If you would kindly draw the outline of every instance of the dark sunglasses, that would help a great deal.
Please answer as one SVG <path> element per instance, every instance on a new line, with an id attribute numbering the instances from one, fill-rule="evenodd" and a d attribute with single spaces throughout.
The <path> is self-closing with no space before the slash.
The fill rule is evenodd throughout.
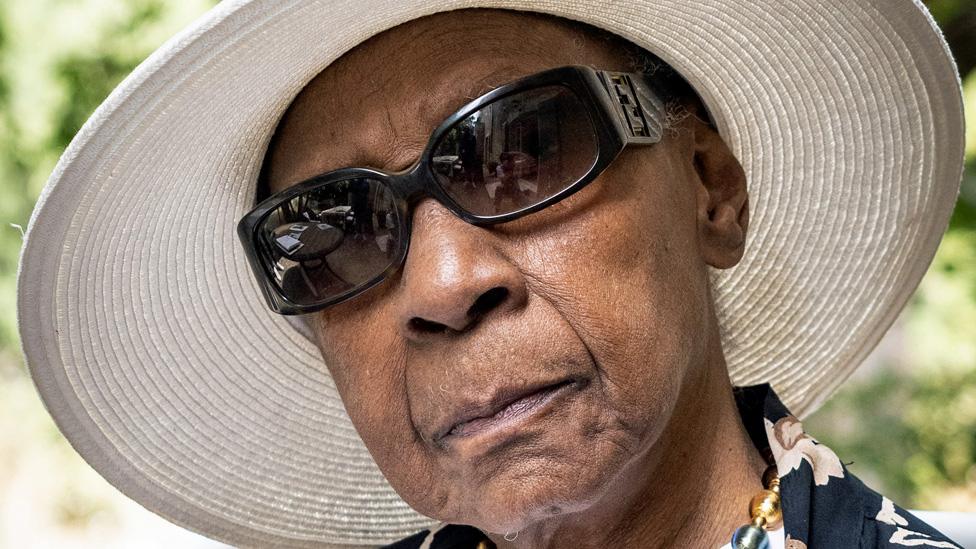
<path id="1" fill-rule="evenodd" d="M 464 106 L 435 129 L 418 163 L 403 172 L 387 173 L 367 168 L 345 168 L 318 175 L 265 199 L 240 221 L 237 230 L 251 265 L 271 309 L 282 314 L 310 313 L 344 301 L 362 293 L 395 272 L 406 258 L 411 232 L 411 207 L 424 197 L 432 197 L 467 223 L 485 226 L 510 221 L 542 209 L 577 192 L 597 177 L 628 144 L 655 144 L 662 138 L 667 92 L 643 74 L 597 71 L 587 67 L 570 66 L 545 71 L 496 88 Z"/>

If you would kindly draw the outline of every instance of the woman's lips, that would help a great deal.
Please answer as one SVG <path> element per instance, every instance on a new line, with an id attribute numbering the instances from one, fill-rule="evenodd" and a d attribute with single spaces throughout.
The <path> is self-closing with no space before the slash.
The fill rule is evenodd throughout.
<path id="1" fill-rule="evenodd" d="M 488 432 L 518 421 L 538 411 L 551 401 L 565 393 L 577 390 L 582 383 L 578 379 L 565 379 L 557 382 L 514 390 L 499 391 L 493 399 L 484 405 L 465 406 L 465 411 L 458 415 L 448 428 L 440 430 L 433 436 L 436 442 L 445 443 L 452 439 L 460 439 Z"/>

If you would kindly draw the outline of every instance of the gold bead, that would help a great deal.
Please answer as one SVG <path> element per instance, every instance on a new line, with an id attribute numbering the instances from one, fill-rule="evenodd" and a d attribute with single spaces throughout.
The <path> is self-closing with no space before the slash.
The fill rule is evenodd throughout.
<path id="1" fill-rule="evenodd" d="M 775 492 L 771 490 L 764 490 L 753 497 L 750 503 L 750 515 L 753 520 L 760 518 L 765 519 L 765 528 L 770 530 L 778 528 L 782 521 L 781 501 L 779 495 Z"/>

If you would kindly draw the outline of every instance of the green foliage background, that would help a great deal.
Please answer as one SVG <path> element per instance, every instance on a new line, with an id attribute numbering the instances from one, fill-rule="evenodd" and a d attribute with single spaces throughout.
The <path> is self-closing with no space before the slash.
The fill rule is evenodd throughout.
<path id="1" fill-rule="evenodd" d="M 32 206 L 62 150 L 94 109 L 127 73 L 168 37 L 213 4 L 213 0 L 76 0 L 0 0 L 0 495 L 11 489 L 25 469 L 25 460 L 49 455 L 56 468 L 77 472 L 84 469 L 45 416 L 27 380 L 20 355 L 15 322 L 15 279 L 22 233 L 15 226 L 26 227 Z M 933 266 L 896 328 L 895 349 L 880 357 L 881 366 L 856 378 L 807 423 L 808 430 L 832 446 L 864 479 L 906 506 L 976 511 L 976 127 L 976 120 L 969 114 L 968 168 L 959 205 Z M 969 112 L 976 108 L 976 0 L 937 0 L 928 3 L 956 54 L 963 75 Z M 111 512 L 115 495 L 107 485 L 64 478 L 41 512 L 51 512 L 55 523 L 68 528 L 85 528 L 93 518 Z"/>

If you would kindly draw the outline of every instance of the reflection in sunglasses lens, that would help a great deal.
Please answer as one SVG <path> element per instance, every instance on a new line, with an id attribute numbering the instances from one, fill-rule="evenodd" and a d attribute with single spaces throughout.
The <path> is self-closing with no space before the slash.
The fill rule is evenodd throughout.
<path id="1" fill-rule="evenodd" d="M 438 181 L 447 194 L 463 208 L 476 215 L 492 216 L 510 213 L 530 207 L 564 190 L 580 179 L 590 170 L 597 158 L 598 144 L 593 124 L 581 102 L 570 89 L 562 86 L 548 86 L 503 97 L 485 106 L 461 120 L 446 133 L 435 146 L 430 160 Z"/>
<path id="2" fill-rule="evenodd" d="M 382 273 L 394 262 L 401 245 L 400 220 L 395 197 L 385 184 L 371 178 L 355 178 L 325 184 L 297 196 L 275 209 L 262 221 L 260 232 L 264 245 L 263 256 L 265 265 L 289 301 L 299 305 L 311 305 L 334 298 L 366 284 Z"/>

